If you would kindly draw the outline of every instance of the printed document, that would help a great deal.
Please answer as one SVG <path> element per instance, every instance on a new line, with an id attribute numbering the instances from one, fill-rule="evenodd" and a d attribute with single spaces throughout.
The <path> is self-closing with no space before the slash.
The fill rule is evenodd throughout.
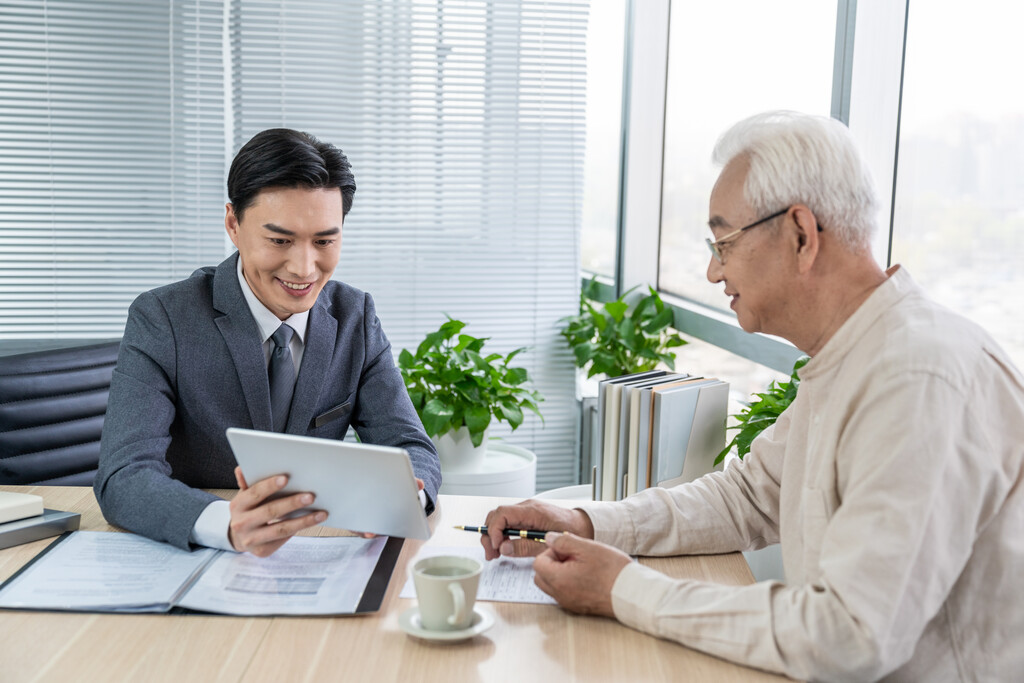
<path id="1" fill-rule="evenodd" d="M 355 537 L 294 537 L 268 558 L 205 548 L 189 552 L 130 533 L 76 531 L 59 540 L 0 589 L 0 608 L 116 612 L 167 612 L 176 606 L 199 611 L 238 615 L 303 614 L 347 614 L 355 612 L 389 538 L 366 539 Z"/>

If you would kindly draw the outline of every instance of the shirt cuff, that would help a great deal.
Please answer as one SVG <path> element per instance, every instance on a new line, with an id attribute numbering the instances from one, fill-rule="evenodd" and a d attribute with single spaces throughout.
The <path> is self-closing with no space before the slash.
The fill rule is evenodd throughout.
<path id="1" fill-rule="evenodd" d="M 418 495 L 421 505 L 425 510 L 427 507 L 427 499 L 425 491 L 422 489 L 418 490 Z"/>
<path id="2" fill-rule="evenodd" d="M 594 529 L 594 540 L 623 550 L 631 554 L 636 544 L 637 532 L 630 515 L 622 510 L 622 506 L 618 503 L 608 502 L 596 502 L 580 505 L 575 508 L 584 512 L 590 519 Z"/>
<path id="3" fill-rule="evenodd" d="M 230 523 L 230 511 L 229 502 L 225 500 L 216 500 L 207 505 L 197 519 L 190 534 L 190 542 L 197 545 L 227 550 L 235 551 L 228 538 L 228 531 Z"/>
<path id="4" fill-rule="evenodd" d="M 659 608 L 663 606 L 669 593 L 680 580 L 671 578 L 655 570 L 633 561 L 620 572 L 613 585 L 611 594 L 613 611 L 616 618 L 625 625 L 644 632 L 658 635 L 657 626 L 657 613 Z"/>

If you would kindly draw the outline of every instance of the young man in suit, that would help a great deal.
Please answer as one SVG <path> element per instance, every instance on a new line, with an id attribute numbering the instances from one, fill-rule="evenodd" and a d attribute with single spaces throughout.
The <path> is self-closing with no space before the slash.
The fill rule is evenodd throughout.
<path id="1" fill-rule="evenodd" d="M 341 439 L 352 425 L 363 442 L 406 448 L 428 513 L 432 511 L 440 483 L 439 459 L 410 401 L 369 295 L 331 278 L 339 259 L 344 218 L 350 210 L 356 186 L 347 157 L 337 148 L 302 132 L 275 128 L 257 134 L 237 154 L 229 171 L 225 227 L 238 251 L 216 267 L 200 268 L 188 279 L 144 293 L 131 306 L 111 387 L 94 490 L 106 520 L 121 527 L 184 548 L 195 544 L 269 555 L 298 531 L 324 520 L 320 511 L 289 519 L 287 514 L 314 502 L 307 492 L 269 501 L 286 483 L 285 476 L 245 483 L 225 436 L 226 428 L 237 427 Z M 200 489 L 236 487 L 241 491 L 230 504 Z"/>
<path id="2" fill-rule="evenodd" d="M 882 270 L 869 249 L 878 208 L 870 177 L 846 127 L 832 119 L 776 111 L 738 123 L 718 141 L 715 157 L 724 167 L 711 194 L 708 280 L 721 283 L 742 328 L 782 336 L 813 357 L 800 371 L 800 390 L 790 407 L 756 439 L 744 461 L 677 488 L 651 488 L 618 503 L 587 503 L 568 511 L 535 501 L 499 508 L 488 515 L 489 537 L 482 538 L 487 556 L 545 551 L 534 562 L 537 584 L 570 610 L 613 616 L 624 624 L 717 656 L 803 680 L 1019 681 L 1024 669 L 1024 590 L 1024 378 L 997 344 L 977 326 L 928 299 L 900 265 Z M 787 581 L 735 586 L 669 578 L 630 560 L 629 555 L 705 554 L 758 548 L 780 542 Z M 502 538 L 505 527 L 568 531 L 549 535 L 547 545 Z"/>

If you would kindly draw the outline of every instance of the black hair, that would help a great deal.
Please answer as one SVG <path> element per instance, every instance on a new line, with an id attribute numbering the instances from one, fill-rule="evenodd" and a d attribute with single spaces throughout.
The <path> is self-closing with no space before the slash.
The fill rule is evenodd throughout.
<path id="1" fill-rule="evenodd" d="M 249 140 L 237 153 L 231 165 L 227 180 L 227 192 L 236 217 L 240 220 L 245 210 L 252 205 L 261 190 L 272 187 L 316 189 L 338 187 L 342 194 L 344 217 L 351 208 L 356 187 L 348 158 L 341 150 L 306 133 L 284 128 L 276 128 L 262 131 Z"/>

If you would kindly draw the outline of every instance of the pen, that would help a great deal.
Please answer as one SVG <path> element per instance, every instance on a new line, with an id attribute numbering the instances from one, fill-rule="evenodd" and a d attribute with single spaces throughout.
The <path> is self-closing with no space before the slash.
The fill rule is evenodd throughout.
<path id="1" fill-rule="evenodd" d="M 546 531 L 523 530 L 506 528 L 503 532 L 505 536 L 522 538 L 540 542 L 544 542 Z M 488 534 L 488 527 L 484 526 L 455 526 L 454 528 L 462 530 L 484 534 Z"/>

